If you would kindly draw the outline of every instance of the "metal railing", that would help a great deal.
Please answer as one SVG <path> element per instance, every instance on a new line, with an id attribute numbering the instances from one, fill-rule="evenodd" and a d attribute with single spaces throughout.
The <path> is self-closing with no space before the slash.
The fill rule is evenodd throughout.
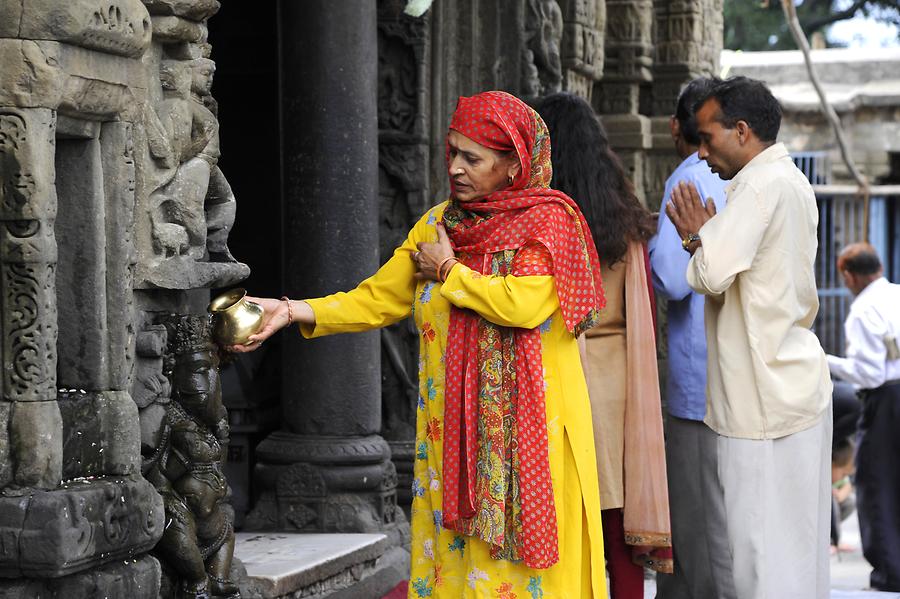
<path id="1" fill-rule="evenodd" d="M 813 328 L 827 353 L 843 355 L 845 347 L 843 324 L 853 298 L 845 287 L 836 266 L 836 259 L 842 248 L 848 244 L 863 240 L 864 207 L 854 185 L 813 185 L 819 209 L 819 248 L 816 259 L 815 268 L 820 308 Z M 884 264 L 886 277 L 892 281 L 900 281 L 900 201 L 900 186 L 875 186 L 871 188 L 868 240 L 876 249 Z"/>
<path id="2" fill-rule="evenodd" d="M 885 276 L 892 281 L 900 281 L 900 201 L 900 185 L 870 187 L 869 212 L 869 231 L 865 231 L 864 204 L 855 185 L 831 185 L 831 166 L 826 151 L 792 152 L 791 157 L 813 186 L 819 210 L 818 251 L 815 263 L 815 272 L 820 306 L 813 328 L 827 353 L 843 355 L 845 347 L 843 324 L 853 298 L 844 285 L 836 266 L 837 257 L 844 246 L 867 238 L 877 251 L 885 267 Z"/>
<path id="3" fill-rule="evenodd" d="M 830 183 L 831 179 L 831 169 L 827 151 L 811 151 L 809 152 L 795 152 L 791 153 L 791 157 L 796 165 L 806 176 L 812 185 L 822 185 Z"/>

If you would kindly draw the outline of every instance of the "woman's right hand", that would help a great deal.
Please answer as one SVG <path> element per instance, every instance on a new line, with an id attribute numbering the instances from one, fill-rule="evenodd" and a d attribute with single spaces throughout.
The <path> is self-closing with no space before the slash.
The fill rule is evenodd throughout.
<path id="1" fill-rule="evenodd" d="M 290 311 L 286 300 L 272 298 L 261 298 L 246 296 L 246 300 L 260 305 L 264 311 L 262 326 L 258 332 L 250 336 L 246 344 L 228 346 L 226 350 L 238 353 L 244 353 L 255 351 L 267 339 L 279 330 L 292 323 L 289 315 L 293 314 L 293 322 L 315 323 L 315 318 L 311 308 L 306 302 L 291 299 L 291 307 Z"/>

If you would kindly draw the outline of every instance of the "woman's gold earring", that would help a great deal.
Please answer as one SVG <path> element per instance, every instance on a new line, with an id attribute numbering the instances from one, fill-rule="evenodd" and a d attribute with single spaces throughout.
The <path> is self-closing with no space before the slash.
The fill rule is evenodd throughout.
<path id="1" fill-rule="evenodd" d="M 512 185 L 513 183 L 514 178 L 513 175 L 508 175 L 507 179 L 508 185 Z"/>

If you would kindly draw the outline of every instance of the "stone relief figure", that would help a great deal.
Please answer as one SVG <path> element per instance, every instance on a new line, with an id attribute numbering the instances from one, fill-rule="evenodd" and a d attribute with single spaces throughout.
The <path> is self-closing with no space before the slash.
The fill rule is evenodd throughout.
<path id="1" fill-rule="evenodd" d="M 146 112 L 146 128 L 150 153 L 159 168 L 158 181 L 151 195 L 150 210 L 154 253 L 164 259 L 186 257 L 196 262 L 236 263 L 227 246 L 227 238 L 234 221 L 236 209 L 235 196 L 226 178 L 217 165 L 219 157 L 219 128 L 216 103 L 210 94 L 216 64 L 208 58 L 198 57 L 187 60 L 161 59 L 159 69 L 161 96 Z"/>
<path id="2" fill-rule="evenodd" d="M 523 64 L 523 83 L 525 95 L 542 95 L 560 91 L 562 86 L 562 68 L 560 50 L 564 24 L 562 11 L 556 0 L 528 0 L 526 6 L 524 59 Z"/>
<path id="3" fill-rule="evenodd" d="M 166 162 L 175 167 L 174 176 L 153 194 L 153 238 L 155 249 L 166 258 L 186 254 L 196 260 L 202 259 L 205 252 L 207 231 L 204 208 L 211 172 L 219 157 L 218 136 L 218 124 L 215 117 L 192 89 L 205 87 L 203 68 L 195 68 L 184 61 L 162 60 L 160 67 L 160 79 L 163 95 L 156 110 L 168 143 Z M 194 78 L 201 79 L 195 85 Z"/>
<path id="4" fill-rule="evenodd" d="M 212 147 L 215 153 L 204 205 L 206 225 L 206 244 L 209 262 L 236 262 L 227 246 L 227 239 L 234 222 L 236 213 L 236 201 L 230 185 L 217 164 L 219 153 L 218 116 L 218 105 L 211 94 L 215 65 L 212 60 L 200 57 L 191 61 L 192 79 L 191 91 L 193 123 L 201 128 L 196 134 L 192 131 L 192 139 L 205 140 L 209 131 L 209 142 L 202 148 L 197 148 L 197 155 L 201 156 Z"/>
<path id="5" fill-rule="evenodd" d="M 168 403 L 171 392 L 171 388 L 168 377 L 163 374 L 163 360 L 166 348 L 166 329 L 164 325 L 141 322 L 138 327 L 138 331 L 135 337 L 135 356 L 131 390 L 131 396 L 141 410 L 157 402 L 163 404 Z"/>
<path id="6" fill-rule="evenodd" d="M 153 483 L 163 498 L 166 512 L 166 530 L 154 551 L 179 578 L 177 594 L 178 599 L 240 599 L 239 589 L 229 578 L 234 547 L 233 510 L 225 501 L 228 487 L 222 468 L 225 459 L 229 433 L 226 411 L 222 403 L 217 350 L 211 342 L 209 320 L 204 316 L 173 316 L 163 321 L 167 330 L 166 373 L 171 385 L 171 397 L 158 428 L 158 443 L 154 452 L 144 458 L 144 476 Z"/>
<path id="7" fill-rule="evenodd" d="M 24 145 L 26 137 L 26 125 L 21 116 L 10 113 L 2 113 L 0 117 L 0 172 L 3 176 L 0 180 L 0 201 L 4 212 L 12 212 L 17 211 L 27 204 L 35 189 L 35 177 L 20 164 L 19 155 L 20 145 Z"/>

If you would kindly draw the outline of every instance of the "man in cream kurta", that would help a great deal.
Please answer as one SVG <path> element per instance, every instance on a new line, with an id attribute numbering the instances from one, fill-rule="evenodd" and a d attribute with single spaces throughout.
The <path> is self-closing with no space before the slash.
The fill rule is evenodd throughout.
<path id="1" fill-rule="evenodd" d="M 830 514 L 831 383 L 824 351 L 811 329 L 818 307 L 813 266 L 817 248 L 817 206 L 809 182 L 794 165 L 784 145 L 775 142 L 781 118 L 781 107 L 761 82 L 739 77 L 718 83 L 698 105 L 697 117 L 701 140 L 699 154 L 722 179 L 729 179 L 726 207 L 718 215 L 712 202 L 703 203 L 693 186 L 680 185 L 666 210 L 682 237 L 685 250 L 693 254 L 687 268 L 687 281 L 694 290 L 707 296 L 705 314 L 708 349 L 707 425 L 718 434 L 719 482 L 723 493 L 736 592 L 741 599 L 824 598 L 829 596 L 828 554 Z"/>

